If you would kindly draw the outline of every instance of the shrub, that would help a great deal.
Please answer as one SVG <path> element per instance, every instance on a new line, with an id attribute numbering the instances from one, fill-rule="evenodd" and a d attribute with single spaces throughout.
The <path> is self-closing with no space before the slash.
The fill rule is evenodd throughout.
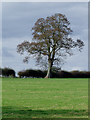
<path id="1" fill-rule="evenodd" d="M 7 68 L 3 68 L 2 71 L 2 76 L 5 77 L 9 77 L 10 76 L 15 77 L 15 71 L 13 69 Z"/>
<path id="2" fill-rule="evenodd" d="M 41 78 L 45 77 L 46 73 L 45 71 L 37 70 L 28 69 L 28 70 L 19 71 L 18 74 L 20 78 L 25 77 L 35 77 L 40 78 L 41 76 Z"/>
<path id="3" fill-rule="evenodd" d="M 59 71 L 58 73 L 58 77 L 61 78 L 71 78 L 72 76 L 73 75 L 69 72 L 65 71 Z"/>
<path id="4" fill-rule="evenodd" d="M 72 71 L 71 73 L 74 78 L 90 78 L 90 71 Z"/>

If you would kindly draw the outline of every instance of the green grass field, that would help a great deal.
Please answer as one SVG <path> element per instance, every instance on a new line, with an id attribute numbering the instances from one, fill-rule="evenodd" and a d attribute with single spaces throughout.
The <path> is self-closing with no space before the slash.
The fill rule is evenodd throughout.
<path id="1" fill-rule="evenodd" d="M 34 78 L 36 79 L 30 78 L 21 79 L 19 78 L 3 78 L 2 81 L 2 101 L 3 99 L 2 106 L 3 115 L 2 113 L 3 118 L 87 118 L 88 116 L 88 79 L 72 79 L 74 78 L 66 79 L 40 79 Z"/>

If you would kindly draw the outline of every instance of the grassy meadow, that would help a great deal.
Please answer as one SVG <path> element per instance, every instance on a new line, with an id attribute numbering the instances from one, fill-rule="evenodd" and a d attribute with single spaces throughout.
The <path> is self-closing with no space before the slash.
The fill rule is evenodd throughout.
<path id="1" fill-rule="evenodd" d="M 25 79 L 19 78 L 2 78 L 2 117 L 5 118 L 87 118 L 88 116 L 88 79 L 81 78 L 77 79 L 73 78 L 59 79 L 49 79 L 31 78 L 23 78 Z"/>

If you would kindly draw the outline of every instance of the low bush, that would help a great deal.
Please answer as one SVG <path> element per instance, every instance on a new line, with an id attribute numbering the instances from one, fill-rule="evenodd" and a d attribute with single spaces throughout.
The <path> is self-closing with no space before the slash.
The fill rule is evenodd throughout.
<path id="1" fill-rule="evenodd" d="M 2 68 L 1 71 L 2 71 L 1 74 L 3 77 L 11 77 L 9 76 L 15 77 L 15 71 L 13 69 L 9 68 Z"/>
<path id="2" fill-rule="evenodd" d="M 25 77 L 33 77 L 34 78 L 35 77 L 40 78 L 41 76 L 41 78 L 45 77 L 46 73 L 46 71 L 36 70 L 29 69 L 27 70 L 19 71 L 18 74 L 20 78 Z"/>

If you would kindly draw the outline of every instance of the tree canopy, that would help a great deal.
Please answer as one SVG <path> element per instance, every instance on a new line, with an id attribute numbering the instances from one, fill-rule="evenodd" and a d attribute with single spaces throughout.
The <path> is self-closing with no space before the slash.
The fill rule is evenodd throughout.
<path id="1" fill-rule="evenodd" d="M 17 52 L 21 54 L 23 54 L 25 52 L 29 53 L 27 54 L 29 55 L 25 57 L 24 62 L 28 62 L 30 55 L 34 55 L 32 56 L 37 58 L 36 59 L 38 62 L 43 61 L 44 58 L 47 59 L 48 69 L 47 76 L 45 77 L 51 77 L 51 70 L 54 63 L 58 64 L 58 63 L 60 64 L 65 56 L 69 55 L 73 55 L 73 53 L 72 49 L 77 47 L 80 52 L 84 45 L 84 42 L 79 39 L 76 40 L 76 41 L 71 38 L 70 35 L 73 32 L 70 27 L 70 23 L 66 17 L 65 15 L 57 13 L 58 14 L 53 15 L 49 17 L 43 18 L 39 18 L 36 22 L 32 29 L 33 40 L 32 42 L 26 41 L 25 41 L 17 46 Z"/>

